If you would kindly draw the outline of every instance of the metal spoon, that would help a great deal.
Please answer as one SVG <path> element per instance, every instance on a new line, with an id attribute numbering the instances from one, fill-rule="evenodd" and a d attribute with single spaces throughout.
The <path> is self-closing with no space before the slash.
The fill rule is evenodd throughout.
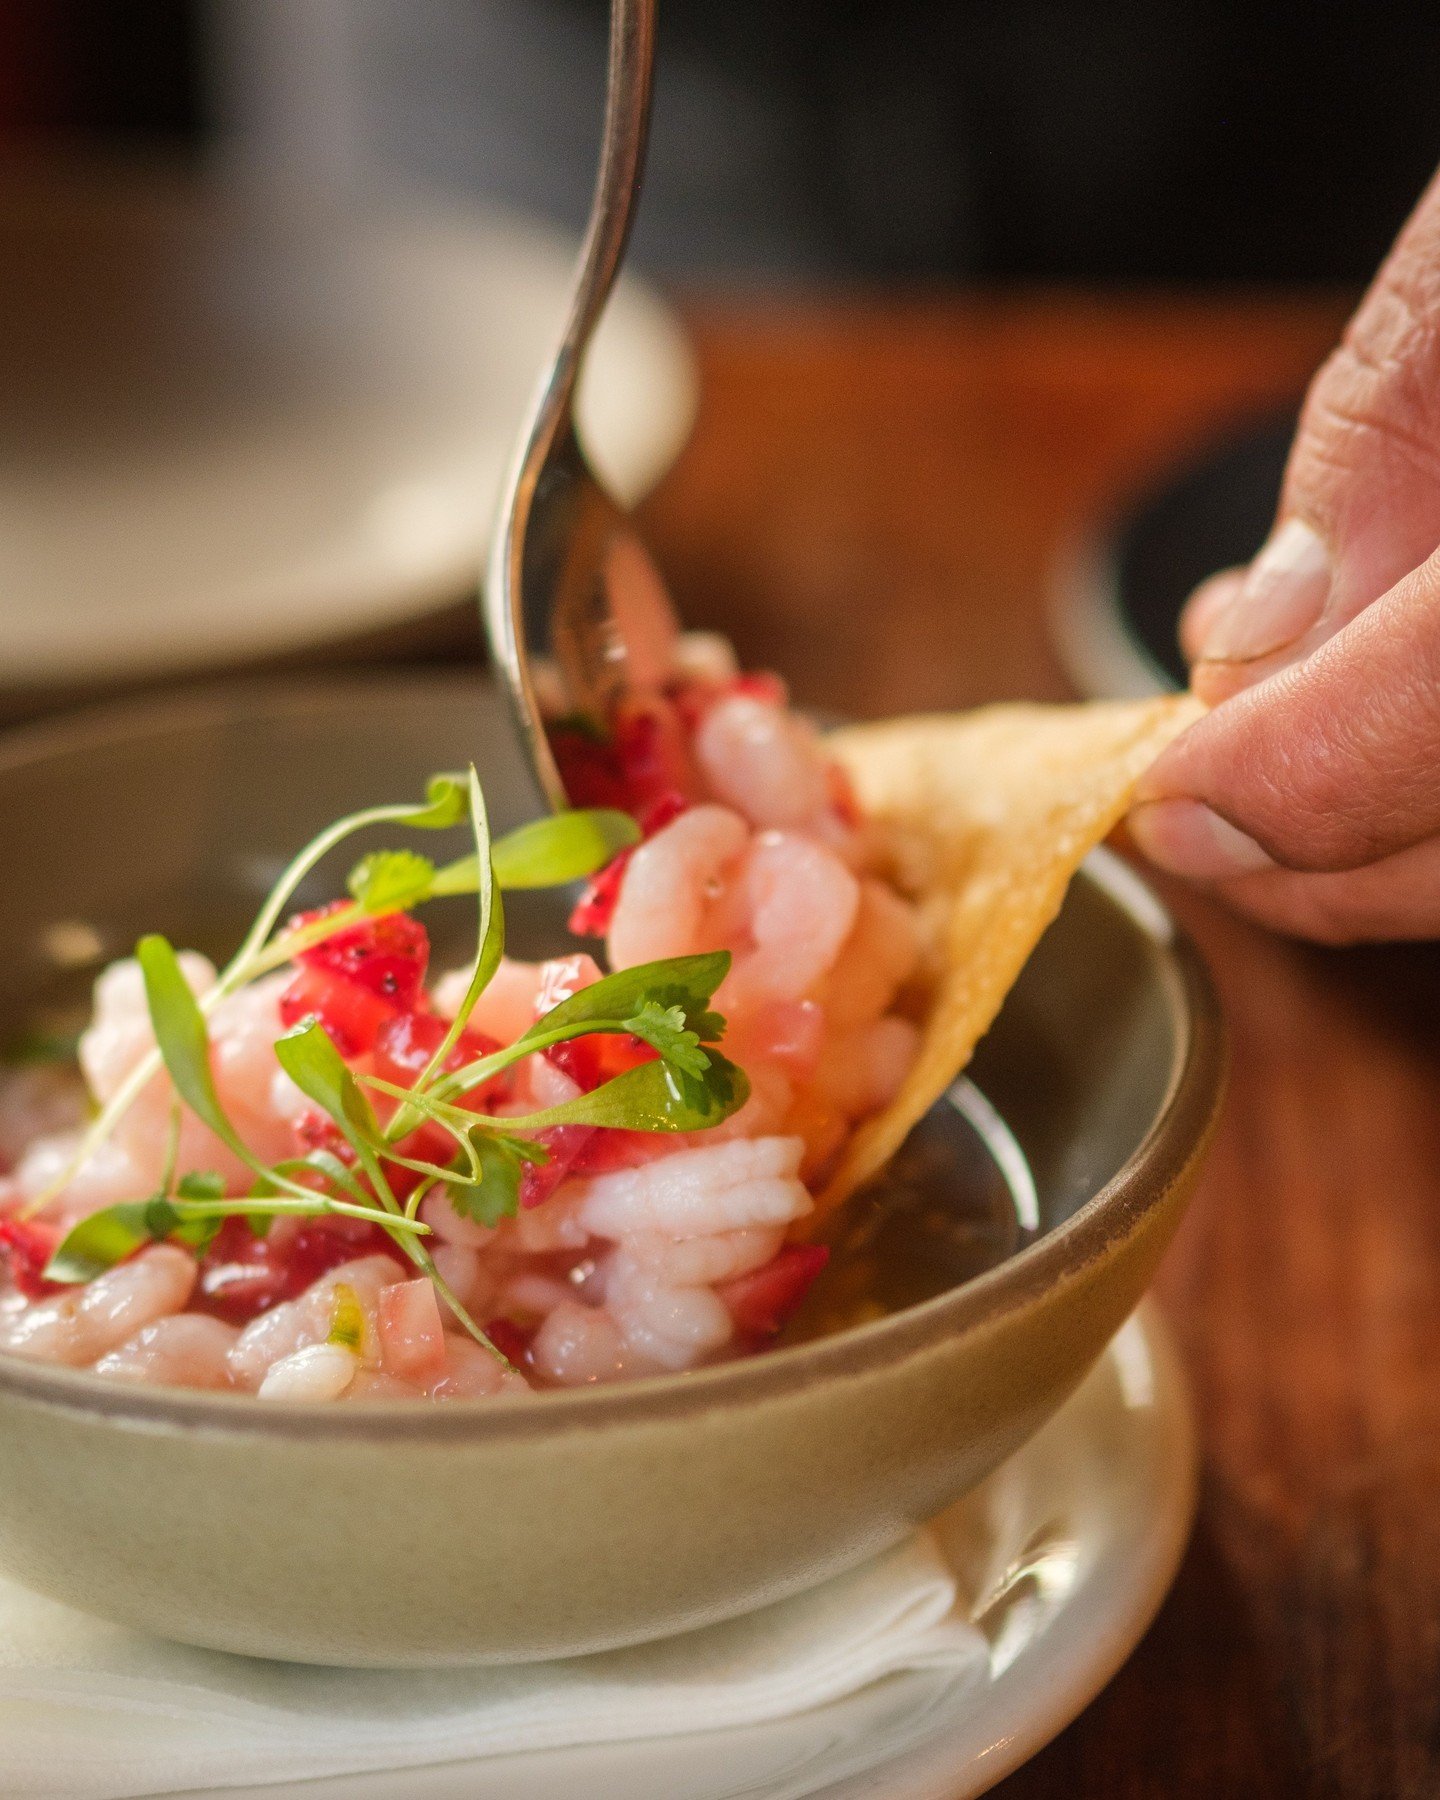
<path id="1" fill-rule="evenodd" d="M 632 222 L 645 155 L 653 77 L 656 0 L 613 0 L 603 141 L 595 192 L 563 337 L 530 411 L 504 489 L 485 579 L 482 609 L 492 657 L 509 695 L 521 738 L 545 800 L 557 810 L 569 804 L 545 731 L 528 657 L 528 641 L 548 643 L 566 691 L 567 708 L 603 722 L 625 678 L 626 651 L 607 592 L 606 571 L 622 539 L 632 556 L 639 547 L 627 517 L 591 472 L 575 434 L 573 404 L 580 364 L 618 272 Z"/>

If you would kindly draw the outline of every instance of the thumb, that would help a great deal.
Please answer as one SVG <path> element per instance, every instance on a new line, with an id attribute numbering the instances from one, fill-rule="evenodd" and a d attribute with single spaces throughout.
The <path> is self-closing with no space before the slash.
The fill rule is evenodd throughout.
<path id="1" fill-rule="evenodd" d="M 1426 191 L 1338 346 L 1311 384 L 1288 465 L 1275 529 L 1227 606 L 1195 604 L 1200 616 L 1187 619 L 1185 637 L 1196 653 L 1195 690 L 1212 703 L 1309 655 L 1440 546 L 1440 179 L 1437 175 Z"/>

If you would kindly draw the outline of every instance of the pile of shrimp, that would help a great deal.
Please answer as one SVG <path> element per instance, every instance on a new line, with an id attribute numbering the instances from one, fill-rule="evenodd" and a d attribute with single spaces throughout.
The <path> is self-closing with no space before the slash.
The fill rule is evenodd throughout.
<path id="1" fill-rule="evenodd" d="M 86 1285 L 28 1297 L 0 1279 L 0 1352 L 91 1369 L 117 1380 L 247 1392 L 266 1400 L 493 1397 L 692 1368 L 756 1346 L 756 1324 L 746 1311 L 746 1282 L 772 1270 L 855 1123 L 891 1100 L 917 1053 L 917 1027 L 892 1009 L 918 958 L 913 908 L 868 867 L 867 837 L 813 728 L 775 691 L 741 679 L 722 640 L 673 636 L 652 655 L 653 692 L 679 680 L 707 696 L 684 742 L 684 807 L 627 855 L 608 918 L 604 945 L 611 969 L 723 946 L 734 960 L 714 1003 L 728 1021 L 724 1050 L 746 1070 L 753 1091 L 742 1109 L 718 1129 L 681 1138 L 632 1134 L 629 1165 L 565 1179 L 542 1203 L 490 1228 L 461 1217 L 438 1189 L 421 1208 L 441 1274 L 474 1318 L 508 1326 L 518 1369 L 507 1370 L 448 1316 L 431 1283 L 373 1244 L 244 1324 L 228 1323 L 205 1308 L 194 1255 L 174 1244 L 153 1245 Z M 274 1059 L 283 973 L 227 997 L 211 1014 L 214 1077 L 222 1102 L 258 1155 L 271 1161 L 293 1154 L 309 1105 Z M 162 1074 L 43 1213 L 62 1230 L 99 1207 L 153 1192 L 167 1154 L 173 1095 Z M 101 975 L 79 1060 L 92 1096 L 102 1104 L 153 1044 L 139 969 L 127 960 Z M 510 1043 L 535 1019 L 548 966 L 505 960 L 471 1018 L 475 1030 Z M 78 1140 L 62 1131 L 35 1140 L 0 1184 L 0 1214 L 18 1215 L 64 1171 Z M 579 1092 L 566 1072 L 538 1055 L 523 1062 L 508 1103 L 518 1114 Z M 219 1171 L 245 1192 L 237 1159 L 196 1118 L 184 1115 L 178 1166 Z M 442 977 L 430 994 L 435 1011 L 454 1017 L 465 975 Z M 216 979 L 205 959 L 186 952 L 181 965 L 197 994 Z M 363 1320 L 351 1342 L 333 1341 L 339 1297 Z M 297 1222 L 279 1220 L 267 1240 L 279 1256 Z M 582 957 L 580 980 L 598 978 L 599 966 Z"/>

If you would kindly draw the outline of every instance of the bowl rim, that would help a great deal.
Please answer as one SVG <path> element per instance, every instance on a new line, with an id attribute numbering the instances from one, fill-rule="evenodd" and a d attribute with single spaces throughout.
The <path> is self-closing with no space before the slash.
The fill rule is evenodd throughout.
<path id="1" fill-rule="evenodd" d="M 1228 1066 L 1224 1025 L 1216 989 L 1200 954 L 1143 877 L 1103 845 L 1089 856 L 1076 878 L 1098 889 L 1152 947 L 1176 1034 L 1165 1094 L 1143 1136 L 1118 1170 L 1064 1221 L 999 1264 L 928 1300 L 828 1336 L 699 1369 L 598 1386 L 422 1407 L 409 1400 L 373 1401 L 351 1408 L 316 1402 L 259 1407 L 253 1395 L 117 1384 L 91 1372 L 0 1354 L 0 1396 L 132 1426 L 284 1439 L 461 1442 L 510 1441 L 577 1430 L 642 1426 L 741 1407 L 797 1391 L 817 1382 L 875 1372 L 1024 1308 L 1101 1257 L 1110 1246 L 1133 1235 L 1204 1150 L 1218 1114 Z M 36 763 L 124 741 L 215 727 L 260 709 L 273 718 L 377 692 L 434 703 L 438 693 L 475 701 L 490 686 L 483 672 L 424 671 L 245 678 L 208 682 L 201 691 L 113 701 L 61 719 L 20 726 L 0 743 L 0 781 Z"/>

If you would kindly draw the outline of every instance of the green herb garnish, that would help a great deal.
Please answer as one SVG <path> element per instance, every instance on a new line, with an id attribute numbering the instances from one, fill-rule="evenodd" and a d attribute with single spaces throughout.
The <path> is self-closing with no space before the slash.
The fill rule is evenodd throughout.
<path id="1" fill-rule="evenodd" d="M 563 885 L 592 874 L 641 836 L 629 815 L 604 809 L 563 812 L 492 841 L 482 788 L 474 770 L 432 777 L 423 804 L 371 808 L 332 824 L 295 857 L 267 898 L 244 941 L 211 990 L 197 1000 L 167 939 L 149 934 L 136 947 L 156 1042 L 94 1121 L 70 1166 L 28 1210 L 41 1210 L 112 1131 L 162 1065 L 175 1090 L 169 1149 L 160 1192 L 103 1209 L 75 1226 L 57 1248 L 45 1272 L 55 1282 L 85 1283 L 148 1243 L 170 1241 L 201 1253 L 228 1217 L 239 1216 L 262 1236 L 275 1216 L 339 1214 L 377 1224 L 432 1283 L 465 1329 L 503 1363 L 503 1357 L 445 1284 L 424 1241 L 431 1233 L 418 1216 L 425 1197 L 439 1190 L 460 1215 L 489 1226 L 516 1213 L 525 1166 L 549 1160 L 538 1133 L 569 1124 L 658 1132 L 702 1131 L 731 1115 L 749 1095 L 745 1074 L 715 1049 L 725 1024 L 709 1005 L 731 962 L 726 951 L 674 959 L 617 972 L 563 1000 L 512 1044 L 449 1072 L 445 1068 L 505 950 L 504 890 Z M 426 1066 L 408 1087 L 352 1072 L 318 1019 L 305 1019 L 275 1042 L 276 1058 L 298 1088 L 334 1123 L 353 1161 L 323 1149 L 268 1165 L 250 1149 L 220 1100 L 212 1074 L 207 1016 L 223 998 L 363 919 L 411 909 L 435 897 L 468 893 L 478 901 L 475 951 L 463 1003 Z M 648 1045 L 656 1057 L 565 1103 L 520 1117 L 491 1116 L 461 1102 L 512 1065 L 557 1044 L 597 1032 L 626 1034 Z M 474 848 L 446 865 L 408 848 L 371 852 L 349 874 L 349 901 L 320 915 L 280 925 L 297 889 L 327 853 L 355 832 L 386 823 L 424 832 L 452 828 L 468 821 Z M 181 1104 L 195 1114 L 251 1173 L 247 1193 L 230 1195 L 218 1173 L 175 1169 Z M 338 1291 L 330 1339 L 356 1349 L 364 1312 Z M 451 1152 L 439 1160 L 409 1156 L 404 1142 L 422 1121 L 441 1128 Z M 402 1204 L 386 1171 L 398 1166 L 420 1176 Z M 383 1126 L 371 1094 L 396 1102 Z"/>

